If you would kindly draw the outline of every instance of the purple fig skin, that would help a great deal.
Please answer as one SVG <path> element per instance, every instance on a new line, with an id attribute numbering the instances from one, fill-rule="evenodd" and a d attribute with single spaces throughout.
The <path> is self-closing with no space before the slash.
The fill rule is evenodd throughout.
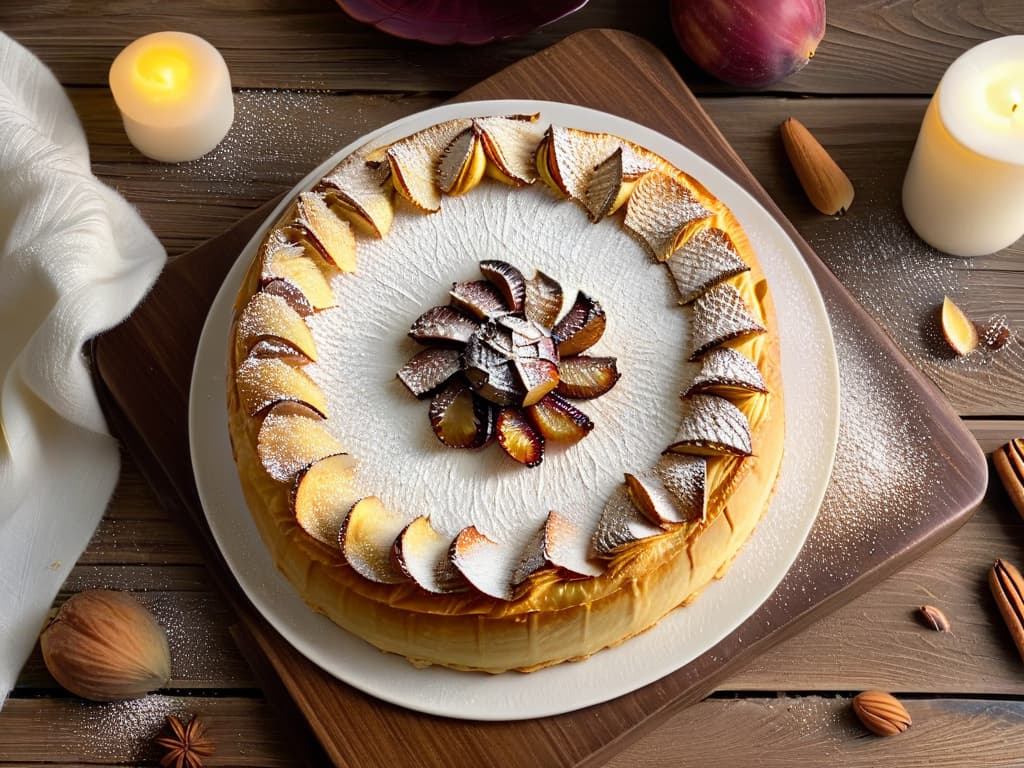
<path id="1" fill-rule="evenodd" d="M 748 87 L 763 87 L 779 81 L 801 69 L 813 55 L 825 31 L 825 0 L 672 0 L 671 13 L 674 32 L 682 48 L 696 64 L 711 75 L 730 84 Z"/>

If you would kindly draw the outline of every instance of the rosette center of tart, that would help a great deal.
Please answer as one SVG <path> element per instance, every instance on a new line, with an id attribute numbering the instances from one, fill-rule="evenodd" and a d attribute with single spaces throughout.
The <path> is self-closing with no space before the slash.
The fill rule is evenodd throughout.
<path id="1" fill-rule="evenodd" d="M 619 380 L 616 358 L 584 355 L 604 334 L 607 318 L 599 303 L 584 292 L 578 292 L 570 308 L 562 315 L 563 291 L 559 283 L 539 270 L 528 280 L 519 269 L 506 261 L 486 260 L 479 263 L 482 280 L 453 283 L 448 304 L 432 307 L 413 322 L 408 335 L 427 347 L 408 361 L 396 374 L 412 394 L 420 398 L 430 397 L 429 422 L 439 441 L 450 448 L 482 448 L 494 439 L 513 460 L 532 468 L 542 463 L 547 440 L 571 443 L 581 440 L 594 428 L 594 422 L 569 399 L 592 399 L 607 393 Z"/>

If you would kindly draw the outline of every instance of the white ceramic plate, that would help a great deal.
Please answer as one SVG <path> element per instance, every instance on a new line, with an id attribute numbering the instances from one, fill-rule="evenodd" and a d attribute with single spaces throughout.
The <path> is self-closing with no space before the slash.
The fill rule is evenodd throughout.
<path id="1" fill-rule="evenodd" d="M 570 105 L 529 101 L 492 101 L 445 106 L 413 115 L 384 127 L 338 152 L 296 185 L 295 192 L 307 187 L 358 146 L 373 139 L 394 139 L 450 118 L 540 112 L 542 121 L 616 134 L 653 150 L 700 181 L 733 211 L 754 245 L 773 291 L 781 339 L 786 425 L 785 455 L 777 489 L 770 509 L 723 579 L 710 585 L 690 607 L 673 612 L 648 632 L 579 663 L 567 663 L 529 674 L 509 673 L 495 676 L 436 668 L 416 669 L 400 657 L 382 653 L 309 609 L 276 568 L 258 535 L 242 493 L 226 427 L 225 365 L 232 305 L 246 269 L 254 257 L 261 234 L 253 238 L 232 268 L 211 308 L 198 348 L 190 399 L 190 441 L 196 482 L 211 530 L 237 580 L 257 608 L 295 648 L 331 674 L 361 690 L 395 704 L 436 715 L 479 720 L 511 720 L 555 715 L 606 701 L 638 689 L 678 669 L 719 642 L 751 615 L 775 589 L 797 556 L 815 518 L 829 480 L 838 430 L 839 406 L 838 370 L 828 317 L 816 285 L 796 247 L 773 218 L 746 192 L 710 163 L 665 136 L 622 118 Z M 278 217 L 287 201 L 269 216 L 267 225 Z"/>

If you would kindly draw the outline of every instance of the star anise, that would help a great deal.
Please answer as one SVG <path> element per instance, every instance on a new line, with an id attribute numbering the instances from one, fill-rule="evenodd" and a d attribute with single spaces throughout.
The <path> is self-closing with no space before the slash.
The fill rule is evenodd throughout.
<path id="1" fill-rule="evenodd" d="M 205 726 L 197 716 L 193 716 L 186 727 L 177 716 L 167 716 L 166 722 L 173 735 L 156 739 L 156 743 L 169 751 L 160 759 L 160 766 L 178 768 L 202 768 L 204 758 L 211 756 L 214 752 L 214 744 L 212 740 L 204 736 Z"/>

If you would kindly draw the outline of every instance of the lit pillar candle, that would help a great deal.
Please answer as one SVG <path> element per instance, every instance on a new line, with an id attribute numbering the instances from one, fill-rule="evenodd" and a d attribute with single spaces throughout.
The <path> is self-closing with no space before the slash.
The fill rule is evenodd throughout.
<path id="1" fill-rule="evenodd" d="M 109 73 L 110 87 L 124 123 L 129 140 L 145 155 L 164 162 L 179 162 L 196 159 L 213 149 L 225 136 L 233 121 L 234 111 L 229 72 L 222 56 L 210 43 L 195 35 L 177 32 L 159 32 L 142 37 L 129 45 L 115 58 Z"/>
<path id="2" fill-rule="evenodd" d="M 919 235 L 938 250 L 958 256 L 977 256 L 997 252 L 1024 236 L 1024 34 L 996 39 L 976 46 L 957 59 L 945 73 L 925 115 L 904 183 L 903 204 L 907 219 Z"/>

